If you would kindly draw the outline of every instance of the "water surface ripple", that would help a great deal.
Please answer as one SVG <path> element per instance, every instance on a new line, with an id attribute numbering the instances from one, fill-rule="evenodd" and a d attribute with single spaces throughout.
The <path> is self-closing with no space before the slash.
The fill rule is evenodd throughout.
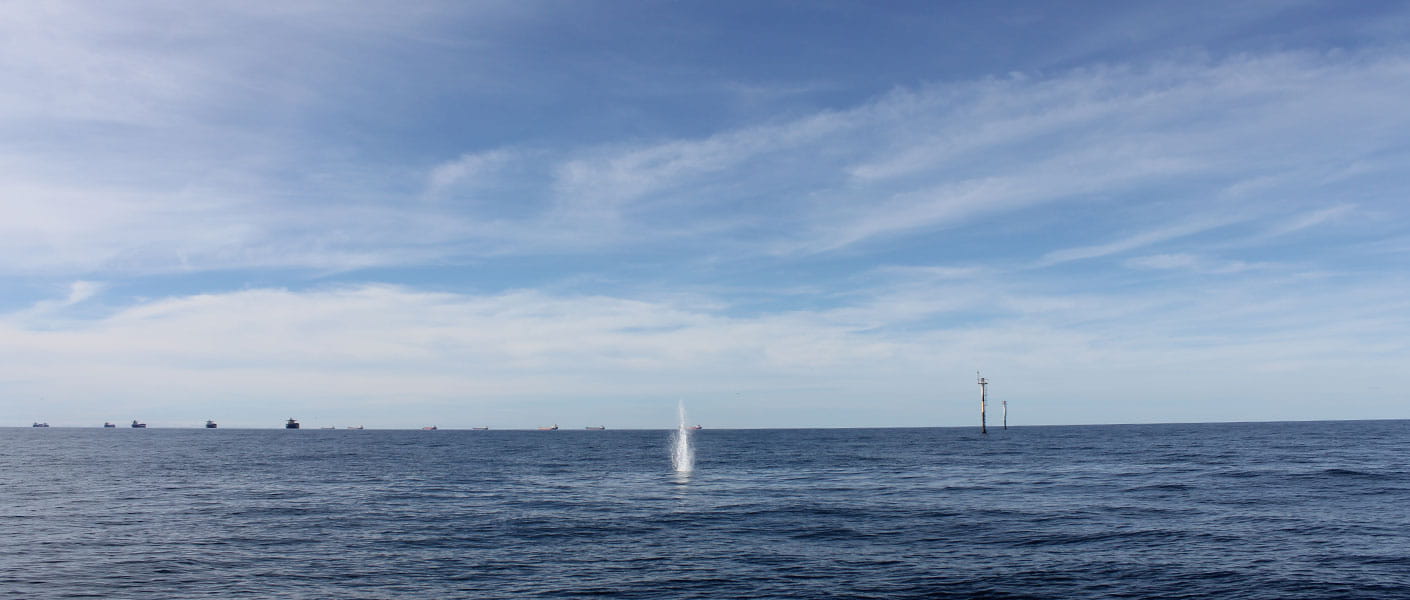
<path id="1" fill-rule="evenodd" d="M 1410 421 L 1011 428 L 981 436 L 969 429 L 755 430 L 694 432 L 695 470 L 683 476 L 672 469 L 669 431 L 434 431 L 2 429 L 0 442 L 0 596 L 11 598 L 1004 598 L 1410 598 Z"/>

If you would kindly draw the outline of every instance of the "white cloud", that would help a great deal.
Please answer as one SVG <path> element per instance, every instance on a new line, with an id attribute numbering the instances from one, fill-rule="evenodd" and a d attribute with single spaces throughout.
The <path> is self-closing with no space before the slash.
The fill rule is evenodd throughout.
<path id="1" fill-rule="evenodd" d="M 1270 238 L 1290 234 L 1343 218 L 1355 210 L 1355 205 L 1342 204 L 1297 215 L 1277 224 L 1264 233 L 1263 238 Z"/>
<path id="2" fill-rule="evenodd" d="M 1183 270 L 1214 274 L 1228 274 L 1245 272 L 1250 270 L 1270 268 L 1272 265 L 1260 263 L 1251 263 L 1239 260 L 1220 260 L 1184 253 L 1173 253 L 1134 257 L 1126 260 L 1123 264 L 1129 267 L 1141 269 L 1170 270 Z"/>
<path id="3" fill-rule="evenodd" d="M 740 171 L 759 164 L 774 164 L 793 155 L 806 154 L 843 128 L 856 126 L 828 113 L 822 113 L 783 124 L 729 131 L 698 140 L 677 140 L 638 146 L 596 148 L 566 159 L 557 166 L 554 186 L 558 214 L 571 217 L 586 216 L 592 220 L 618 220 L 641 208 L 641 204 L 713 204 L 730 202 L 728 198 L 698 198 L 684 189 L 694 186 L 720 187 L 719 182 L 740 176 Z"/>
<path id="4" fill-rule="evenodd" d="M 984 273 L 986 269 L 976 266 L 905 266 L 891 265 L 878 268 L 877 272 L 881 274 L 909 279 L 942 280 L 952 280 L 971 279 Z"/>
<path id="5" fill-rule="evenodd" d="M 1178 253 L 1174 254 L 1163 254 L 1131 258 L 1126 261 L 1127 265 L 1140 268 L 1157 269 L 1185 269 L 1194 267 L 1201 261 L 1196 257 L 1189 254 Z"/>
<path id="6" fill-rule="evenodd" d="M 1113 241 L 1096 245 L 1062 249 L 1047 253 L 1038 261 L 1037 266 L 1049 266 L 1067 262 L 1103 257 L 1122 253 L 1156 244 L 1201 233 L 1232 224 L 1246 219 L 1237 217 L 1201 219 L 1172 225 L 1142 232 Z"/>
<path id="7" fill-rule="evenodd" d="M 1151 404 L 1145 413 L 1158 420 L 1165 402 L 1190 391 L 1218 395 L 1222 384 L 1252 381 L 1295 397 L 1327 393 L 1341 384 L 1314 375 L 1339 368 L 1354 374 L 1389 368 L 1403 355 L 1406 301 L 1395 285 L 1332 287 L 1290 281 L 1229 279 L 1192 296 L 1049 293 L 1007 278 L 978 281 L 942 279 L 874 287 L 836 307 L 732 316 L 726 302 L 514 292 L 489 295 L 464 295 L 376 285 L 298 292 L 270 289 L 164 298 L 140 303 L 92 320 L 58 310 L 17 312 L 0 318 L 0 387 L 8 415 L 31 409 L 20 398 L 45 396 L 72 416 L 160 410 L 187 418 L 218 413 L 253 426 L 293 411 L 311 414 L 353 413 L 386 425 L 409 426 L 436 416 L 467 425 L 483 414 L 500 414 L 500 426 L 532 426 L 539 407 L 551 405 L 590 419 L 650 426 L 649 416 L 633 414 L 633 402 L 686 396 L 707 405 L 746 391 L 764 405 L 876 405 L 870 424 L 965 423 L 970 415 L 943 399 L 969 396 L 968 372 L 981 367 L 1004 380 L 1006 397 L 1036 405 L 1067 396 L 1075 403 L 1063 410 L 1042 409 L 1048 422 L 1102 422 L 1105 403 L 1124 398 Z M 845 425 L 820 415 L 751 425 Z M 938 402 L 921 415 L 906 415 L 920 397 Z M 1103 379 L 1101 390 L 1082 387 L 1088 376 Z M 1188 371 L 1199 370 L 1200 389 L 1191 389 Z M 70 298 L 88 293 L 82 284 Z"/>
<path id="8" fill-rule="evenodd" d="M 506 149 L 500 149 L 485 152 L 464 154 L 454 160 L 435 166 L 431 171 L 428 180 L 428 188 L 431 194 L 437 194 L 452 186 L 471 180 L 495 174 L 500 169 L 519 157 L 517 152 Z"/>

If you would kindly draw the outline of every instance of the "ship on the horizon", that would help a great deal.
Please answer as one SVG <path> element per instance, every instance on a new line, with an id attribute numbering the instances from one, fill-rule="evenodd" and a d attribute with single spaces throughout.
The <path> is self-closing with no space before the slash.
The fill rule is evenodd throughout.
<path id="1" fill-rule="evenodd" d="M 214 429 L 218 427 L 218 425 L 212 420 L 208 420 L 205 424 L 205 428 L 210 429 Z"/>
<path id="2" fill-rule="evenodd" d="M 131 428 L 147 428 L 147 424 L 141 423 L 137 420 L 133 420 L 130 425 Z"/>
<path id="3" fill-rule="evenodd" d="M 299 429 L 300 425 L 295 419 L 289 418 L 286 422 L 284 429 Z"/>
<path id="4" fill-rule="evenodd" d="M 434 426 L 425 426 L 421 428 L 424 431 L 433 431 L 437 430 L 437 427 L 433 425 Z"/>
<path id="5" fill-rule="evenodd" d="M 689 427 L 687 428 L 690 430 L 701 430 L 702 426 L 697 424 L 697 425 Z"/>
<path id="6" fill-rule="evenodd" d="M 38 428 L 47 428 L 51 426 L 46 422 L 34 422 L 31 427 Z"/>
<path id="7" fill-rule="evenodd" d="M 106 422 L 103 424 L 103 428 L 116 428 L 115 424 L 110 422 Z"/>
<path id="8" fill-rule="evenodd" d="M 598 431 L 605 430 L 605 426 L 588 426 L 584 428 L 587 430 L 593 430 Z"/>
<path id="9" fill-rule="evenodd" d="M 360 426 L 347 426 L 346 429 L 353 430 L 363 430 L 365 426 L 358 425 Z"/>
<path id="10" fill-rule="evenodd" d="M 479 431 L 484 431 L 489 429 L 489 427 L 473 427 L 470 429 L 474 430 Z"/>
<path id="11" fill-rule="evenodd" d="M 554 424 L 554 425 L 547 427 L 541 427 L 536 428 L 540 431 L 555 431 L 559 429 L 558 425 Z"/>

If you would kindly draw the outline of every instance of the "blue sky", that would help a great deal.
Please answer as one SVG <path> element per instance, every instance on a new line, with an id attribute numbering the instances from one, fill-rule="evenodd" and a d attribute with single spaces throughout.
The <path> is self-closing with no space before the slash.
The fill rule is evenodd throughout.
<path id="1" fill-rule="evenodd" d="M 59 2 L 6 4 L 0 27 L 0 422 L 86 426 L 138 418 L 157 426 L 276 426 L 291 415 L 312 426 L 670 427 L 678 399 L 707 427 L 971 425 L 977 418 L 976 368 L 1020 424 L 1410 417 L 1410 186 L 1410 7 L 1392 2 L 1099 3 L 601 2 L 416 3 Z"/>

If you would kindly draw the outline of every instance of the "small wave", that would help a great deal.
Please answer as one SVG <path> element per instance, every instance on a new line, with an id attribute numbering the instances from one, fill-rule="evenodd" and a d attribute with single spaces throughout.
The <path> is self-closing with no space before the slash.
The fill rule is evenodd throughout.
<path id="1" fill-rule="evenodd" d="M 1161 542 L 1174 541 L 1182 536 L 1178 532 L 1163 530 L 1132 530 L 1130 531 L 1107 531 L 1083 534 L 1063 534 L 1031 537 L 1017 542 L 1016 545 L 1025 546 L 1053 546 L 1082 545 L 1098 543 L 1117 542 L 1132 540 L 1149 540 Z"/>
<path id="2" fill-rule="evenodd" d="M 825 540 L 856 540 L 867 536 L 857 530 L 849 527 L 824 527 L 802 532 L 791 536 L 795 539 L 820 541 Z"/>
<path id="3" fill-rule="evenodd" d="M 1320 475 L 1329 477 L 1350 478 L 1379 480 L 1391 478 L 1390 476 L 1380 473 L 1340 468 L 1329 468 L 1320 472 Z"/>
<path id="4" fill-rule="evenodd" d="M 1121 490 L 1124 492 L 1158 491 L 1188 491 L 1194 489 L 1191 485 L 1180 483 L 1163 483 L 1159 484 L 1152 484 L 1128 487 Z"/>

